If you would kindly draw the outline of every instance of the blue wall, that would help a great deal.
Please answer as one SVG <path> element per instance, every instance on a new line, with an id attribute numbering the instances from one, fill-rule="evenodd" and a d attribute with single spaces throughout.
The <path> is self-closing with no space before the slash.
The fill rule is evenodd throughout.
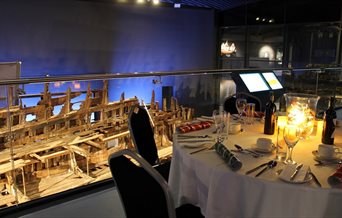
<path id="1" fill-rule="evenodd" d="M 0 5 L 0 62 L 15 61 L 22 61 L 21 77 L 41 77 L 47 74 L 54 76 L 77 74 L 113 72 L 137 72 L 211 69 L 215 68 L 216 32 L 214 24 L 214 12 L 209 10 L 179 9 L 161 7 L 112 4 L 103 2 L 95 3 L 87 1 L 55 0 L 44 1 L 40 0 L 1 0 Z M 136 94 L 139 98 L 150 99 L 152 89 L 158 89 L 152 82 L 152 78 L 129 80 L 112 81 L 109 86 L 116 90 L 111 92 L 111 100 L 118 99 L 120 93 L 129 91 Z"/>

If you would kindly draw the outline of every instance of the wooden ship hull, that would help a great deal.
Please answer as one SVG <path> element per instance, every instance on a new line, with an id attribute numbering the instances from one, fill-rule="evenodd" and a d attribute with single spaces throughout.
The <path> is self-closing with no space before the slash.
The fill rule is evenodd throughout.
<path id="1" fill-rule="evenodd" d="M 81 94 L 81 92 L 71 92 L 70 87 L 65 93 L 61 93 L 54 99 L 55 94 L 49 92 L 48 84 L 45 84 L 44 93 L 38 94 L 41 98 L 36 106 L 28 107 L 22 105 L 21 98 L 33 96 L 19 96 L 19 105 L 13 105 L 13 89 L 8 89 L 8 97 L 9 107 L 0 109 L 0 208 L 42 197 L 57 193 L 111 177 L 107 162 L 109 154 L 124 148 L 134 148 L 129 134 L 127 121 L 130 108 L 140 103 L 137 97 L 125 99 L 123 93 L 119 101 L 113 102 L 108 102 L 108 81 L 104 81 L 104 86 L 102 90 L 92 91 L 88 84 L 85 100 L 81 102 L 79 110 L 73 110 L 71 100 Z M 170 156 L 172 152 L 172 146 L 171 137 L 175 130 L 177 125 L 192 119 L 193 109 L 179 106 L 176 99 L 172 99 L 171 108 L 167 109 L 163 101 L 164 108 L 160 110 L 153 90 L 151 102 L 148 106 L 155 132 L 155 137 L 160 153 L 160 157 Z M 58 115 L 53 114 L 54 107 L 62 104 L 62 108 Z M 26 115 L 34 115 L 35 119 L 31 121 L 26 121 Z M 96 118 L 91 120 L 92 115 Z"/>

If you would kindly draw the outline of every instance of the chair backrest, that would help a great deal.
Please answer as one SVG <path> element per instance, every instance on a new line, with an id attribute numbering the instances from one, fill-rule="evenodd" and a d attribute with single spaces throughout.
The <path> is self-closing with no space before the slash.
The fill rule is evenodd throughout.
<path id="1" fill-rule="evenodd" d="M 342 108 L 340 105 L 339 107 L 335 107 L 334 109 L 336 112 L 337 119 L 340 120 L 342 119 Z"/>
<path id="2" fill-rule="evenodd" d="M 237 98 L 243 98 L 247 99 L 247 102 L 250 103 L 255 103 L 255 110 L 257 111 L 261 111 L 262 105 L 261 101 L 259 98 L 248 93 L 242 92 L 238 92 L 230 96 L 228 96 L 225 100 L 224 105 L 224 109 L 226 112 L 230 112 L 232 114 L 238 114 L 235 104 Z"/>
<path id="3" fill-rule="evenodd" d="M 140 106 L 133 106 L 130 111 L 128 119 L 128 124 L 130 133 L 134 144 L 138 152 L 146 161 L 152 165 L 159 163 L 158 152 L 157 147 L 154 138 L 154 133 L 151 125 L 149 116 L 147 111 L 144 107 Z"/>
<path id="4" fill-rule="evenodd" d="M 224 102 L 224 109 L 225 111 L 230 113 L 231 114 L 238 114 L 238 112 L 236 106 L 236 97 L 234 96 L 230 96 L 226 98 Z"/>
<path id="5" fill-rule="evenodd" d="M 137 217 L 141 218 L 148 217 L 167 217 L 171 218 L 176 217 L 174 203 L 167 183 L 157 171 L 138 154 L 128 149 L 124 149 L 110 155 L 109 160 L 108 160 L 111 172 L 124 208 L 127 218 Z"/>

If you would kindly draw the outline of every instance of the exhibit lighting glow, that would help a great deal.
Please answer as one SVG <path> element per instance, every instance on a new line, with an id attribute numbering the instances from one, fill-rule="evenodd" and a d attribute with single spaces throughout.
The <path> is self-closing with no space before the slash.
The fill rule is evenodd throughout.
<path id="1" fill-rule="evenodd" d="M 268 45 L 264 45 L 264 46 L 260 48 L 259 53 L 259 58 L 267 58 L 271 60 L 274 60 L 275 55 L 274 51 L 272 47 Z"/>
<path id="2" fill-rule="evenodd" d="M 153 5 L 157 5 L 161 2 L 159 0 L 153 0 Z"/>
<path id="3" fill-rule="evenodd" d="M 137 0 L 136 2 L 139 4 L 141 4 L 145 3 L 145 0 Z"/>
<path id="4" fill-rule="evenodd" d="M 261 19 L 258 17 L 256 17 L 257 22 L 259 20 Z"/>

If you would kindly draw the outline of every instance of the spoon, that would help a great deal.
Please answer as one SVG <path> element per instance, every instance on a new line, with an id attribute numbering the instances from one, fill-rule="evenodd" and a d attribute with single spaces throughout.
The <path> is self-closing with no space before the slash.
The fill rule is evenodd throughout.
<path id="1" fill-rule="evenodd" d="M 254 177 L 257 177 L 259 176 L 266 171 L 267 169 L 271 169 L 275 167 L 277 164 L 277 162 L 273 160 L 269 162 L 268 162 L 267 166 Z"/>

